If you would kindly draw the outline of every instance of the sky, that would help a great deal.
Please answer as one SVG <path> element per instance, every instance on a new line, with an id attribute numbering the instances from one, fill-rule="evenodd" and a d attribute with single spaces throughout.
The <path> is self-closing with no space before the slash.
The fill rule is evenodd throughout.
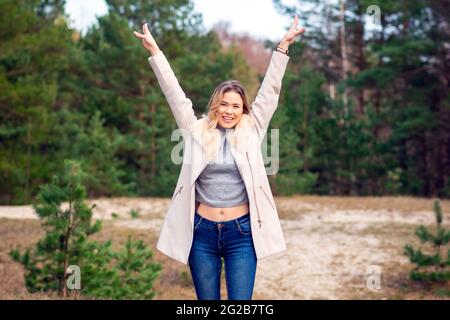
<path id="1" fill-rule="evenodd" d="M 202 14 L 205 27 L 209 29 L 216 23 L 220 21 L 228 21 L 231 23 L 230 28 L 230 32 L 246 32 L 257 38 L 267 38 L 277 42 L 282 38 L 293 21 L 293 17 L 287 17 L 279 15 L 275 10 L 271 0 L 193 0 L 195 7 L 195 11 Z M 104 0 L 66 0 L 66 12 L 69 14 L 74 27 L 80 30 L 85 31 L 90 25 L 96 21 L 96 16 L 100 16 L 107 13 L 107 7 Z M 283 0 L 283 4 L 294 4 L 299 2 L 296 0 Z"/>

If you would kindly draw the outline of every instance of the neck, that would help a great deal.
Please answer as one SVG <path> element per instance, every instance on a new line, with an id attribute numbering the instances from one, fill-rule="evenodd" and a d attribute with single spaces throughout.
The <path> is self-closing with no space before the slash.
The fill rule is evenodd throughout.
<path id="1" fill-rule="evenodd" d="M 219 129 L 219 130 L 224 132 L 229 128 L 225 128 L 221 126 L 219 125 L 221 124 L 217 124 L 217 129 Z"/>

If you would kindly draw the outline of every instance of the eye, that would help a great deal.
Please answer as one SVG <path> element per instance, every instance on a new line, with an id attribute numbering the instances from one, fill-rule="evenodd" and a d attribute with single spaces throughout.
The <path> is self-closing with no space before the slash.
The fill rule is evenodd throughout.
<path id="1" fill-rule="evenodd" d="M 240 108 L 240 106 L 234 106 L 235 109 Z"/>

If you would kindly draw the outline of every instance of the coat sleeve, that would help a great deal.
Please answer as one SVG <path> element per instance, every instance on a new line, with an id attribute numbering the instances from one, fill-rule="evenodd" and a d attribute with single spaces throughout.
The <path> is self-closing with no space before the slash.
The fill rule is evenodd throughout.
<path id="1" fill-rule="evenodd" d="M 192 105 L 192 101 L 187 98 L 178 81 L 170 65 L 163 52 L 159 51 L 158 53 L 148 58 L 149 63 L 155 74 L 162 91 L 171 109 L 179 128 L 183 129 L 187 129 L 191 124 L 197 120 Z"/>
<path id="2" fill-rule="evenodd" d="M 270 121 L 277 107 L 283 78 L 289 58 L 289 56 L 277 51 L 273 51 L 269 65 L 262 83 L 257 95 L 251 106 L 251 111 L 250 113 L 255 121 L 255 125 L 260 133 L 264 133 L 267 129 Z"/>

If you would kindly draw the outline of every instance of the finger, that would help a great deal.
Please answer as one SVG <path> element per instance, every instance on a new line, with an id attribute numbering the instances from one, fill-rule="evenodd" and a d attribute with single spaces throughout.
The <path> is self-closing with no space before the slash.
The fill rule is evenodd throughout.
<path id="1" fill-rule="evenodd" d="M 295 31 L 297 30 L 297 26 L 298 22 L 297 15 L 294 19 L 294 21 L 291 26 L 290 30 L 294 30 Z"/>
<path id="2" fill-rule="evenodd" d="M 293 26 L 294 30 L 297 26 L 298 22 L 298 18 L 297 13 L 294 18 Z"/>
<path id="3" fill-rule="evenodd" d="M 296 30 L 298 34 L 302 34 L 305 30 L 305 28 L 304 27 L 300 27 L 300 29 Z"/>
<path id="4" fill-rule="evenodd" d="M 135 31 L 133 31 L 134 35 L 137 37 L 142 39 L 146 37 L 145 36 Z"/>
<path id="5" fill-rule="evenodd" d="M 150 34 L 150 31 L 149 31 L 147 23 L 145 23 L 143 27 L 144 27 L 144 34 Z"/>

